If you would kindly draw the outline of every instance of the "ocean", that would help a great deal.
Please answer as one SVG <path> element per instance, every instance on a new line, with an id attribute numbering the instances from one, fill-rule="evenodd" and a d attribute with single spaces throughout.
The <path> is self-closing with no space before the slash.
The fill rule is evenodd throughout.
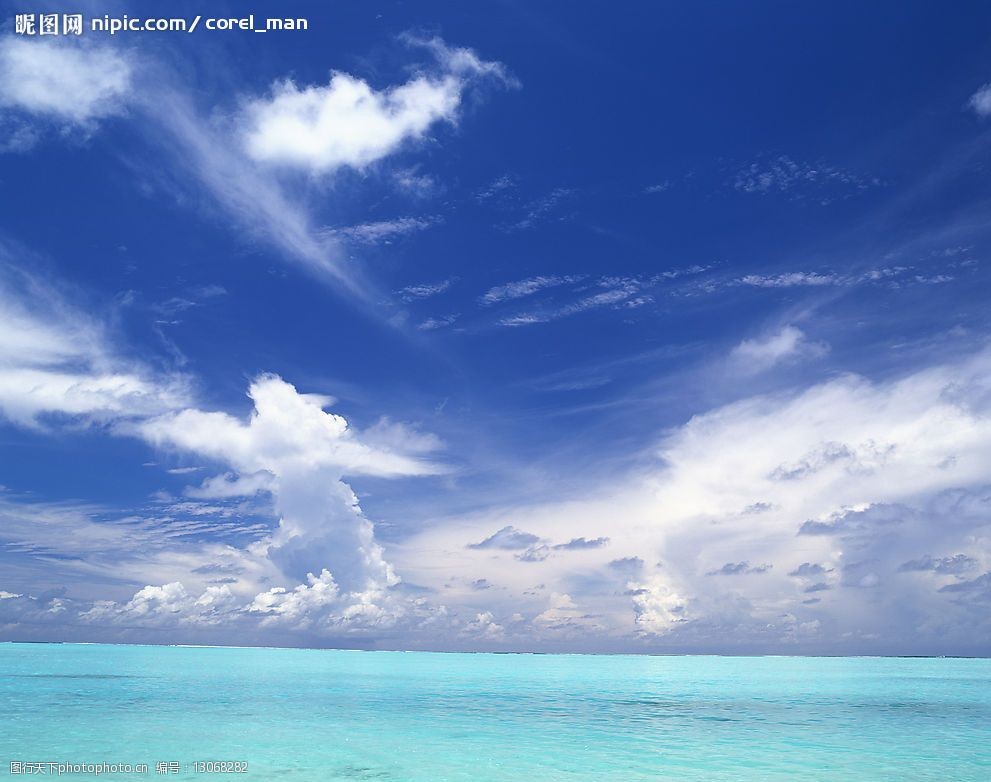
<path id="1" fill-rule="evenodd" d="M 101 779 L 380 780 L 386 782 L 614 780 L 744 781 L 767 780 L 988 782 L 991 778 L 991 659 L 523 655 L 0 643 L 0 775 L 39 775 L 37 764 L 62 763 L 62 779 L 91 779 L 102 763 Z M 58 766 L 45 766 L 44 777 L 58 776 Z"/>

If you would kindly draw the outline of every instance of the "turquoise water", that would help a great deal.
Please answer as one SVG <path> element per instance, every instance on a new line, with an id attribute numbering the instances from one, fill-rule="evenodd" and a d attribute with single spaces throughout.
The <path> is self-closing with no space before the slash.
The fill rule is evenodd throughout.
<path id="1" fill-rule="evenodd" d="M 423 781 L 692 780 L 931 780 L 935 781 L 991 780 L 991 660 L 848 658 L 757 658 L 454 654 L 125 646 L 0 644 L 0 775 L 10 775 L 10 761 L 148 764 L 148 773 L 100 774 L 101 779 L 384 780 Z M 247 774 L 195 773 L 190 764 L 210 760 L 247 761 Z M 156 774 L 156 762 L 180 763 L 180 773 Z M 62 779 L 94 778 L 69 774 Z"/>

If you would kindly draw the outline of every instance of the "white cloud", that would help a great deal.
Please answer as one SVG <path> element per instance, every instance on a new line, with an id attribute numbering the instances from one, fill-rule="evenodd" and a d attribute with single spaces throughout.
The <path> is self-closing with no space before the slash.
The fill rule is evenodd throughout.
<path id="1" fill-rule="evenodd" d="M 533 618 L 533 625 L 546 633 L 553 635 L 570 635 L 581 633 L 593 632 L 599 629 L 595 619 L 580 608 L 570 594 L 554 592 L 550 595 L 548 607 Z"/>
<path id="2" fill-rule="evenodd" d="M 0 299 L 12 325 L 0 334 L 0 411 L 19 424 L 35 425 L 38 415 L 52 413 L 80 415 L 107 423 L 113 434 L 139 437 L 158 447 L 178 450 L 221 464 L 231 470 L 187 491 L 190 497 L 228 498 L 266 492 L 279 519 L 273 532 L 237 522 L 228 525 L 228 534 L 249 532 L 253 541 L 244 549 L 179 542 L 186 535 L 202 538 L 217 530 L 226 509 L 186 501 L 168 505 L 164 519 L 100 525 L 79 514 L 40 509 L 4 526 L 0 538 L 24 550 L 88 556 L 62 569 L 89 569 L 94 573 L 179 573 L 183 577 L 146 585 L 125 602 L 103 601 L 79 615 L 86 623 L 145 626 L 174 623 L 200 626 L 242 620 L 244 591 L 264 578 L 305 584 L 291 593 L 308 605 L 321 586 L 306 579 L 315 572 L 322 584 L 331 578 L 339 594 L 331 612 L 321 619 L 323 630 L 377 626 L 412 612 L 426 621 L 436 613 L 390 592 L 399 582 L 344 475 L 413 476 L 443 472 L 424 456 L 440 447 L 437 438 L 385 418 L 361 436 L 342 418 L 322 409 L 334 400 L 322 395 L 304 394 L 274 375 L 262 375 L 248 389 L 255 411 L 245 422 L 225 413 L 198 410 L 188 397 L 172 392 L 170 377 L 137 368 L 128 373 L 112 370 L 120 361 L 109 348 L 101 329 L 32 277 L 12 272 L 0 282 L 21 281 L 0 286 Z M 250 573 L 238 587 L 240 598 L 225 585 L 202 583 L 217 561 L 226 563 L 224 572 Z M 287 598 L 269 596 L 272 614 L 287 615 Z"/>
<path id="3" fill-rule="evenodd" d="M 396 171 L 393 175 L 393 182 L 400 191 L 415 198 L 425 198 L 439 191 L 442 187 L 433 176 L 419 173 L 417 166 Z"/>
<path id="4" fill-rule="evenodd" d="M 126 603 L 120 604 L 110 601 L 99 601 L 78 615 L 83 622 L 102 622 L 136 624 L 145 627 L 180 624 L 197 625 L 212 625 L 227 621 L 238 612 L 238 601 L 228 585 L 209 586 L 197 597 L 191 596 L 181 582 L 172 582 L 159 586 L 150 585 L 142 588 Z"/>
<path id="5" fill-rule="evenodd" d="M 318 275 L 335 281 L 361 300 L 366 296 L 365 283 L 354 266 L 346 266 L 340 240 L 328 232 L 316 229 L 306 205 L 292 197 L 267 172 L 259 170 L 229 139 L 232 128 L 223 118 L 205 119 L 183 92 L 167 83 L 161 83 L 142 91 L 136 105 L 150 121 L 146 129 L 150 138 L 169 154 L 177 170 L 191 181 L 200 183 L 215 202 L 235 223 L 240 235 L 251 240 L 261 239 L 285 253 L 287 259 L 300 264 Z M 146 171 L 139 169 L 140 176 L 146 176 Z"/>
<path id="6" fill-rule="evenodd" d="M 248 394 L 256 408 L 246 424 L 223 412 L 206 412 L 191 408 L 149 419 L 140 424 L 139 432 L 152 442 L 176 447 L 229 463 L 240 471 L 252 473 L 265 470 L 275 473 L 286 468 L 318 469 L 325 467 L 340 469 L 343 473 L 388 476 L 434 474 L 440 469 L 435 465 L 417 461 L 397 452 L 373 449 L 364 444 L 343 418 L 322 409 L 333 400 L 319 394 L 301 394 L 291 385 L 275 375 L 262 375 L 251 384 Z"/>
<path id="7" fill-rule="evenodd" d="M 395 562 L 409 579 L 439 588 L 451 574 L 469 572 L 504 588 L 485 592 L 489 612 L 514 610 L 540 617 L 541 588 L 566 595 L 583 609 L 560 608 L 593 618 L 597 628 L 587 648 L 627 648 L 633 637 L 655 647 L 772 649 L 795 643 L 811 650 L 848 649 L 929 650 L 970 648 L 991 638 L 982 573 L 991 569 L 991 525 L 986 514 L 988 469 L 991 465 L 991 352 L 875 383 L 847 375 L 788 394 L 749 398 L 697 416 L 664 438 L 656 467 L 618 477 L 568 501 L 502 507 L 433 525 L 405 544 Z M 525 561 L 517 555 L 546 541 L 606 536 L 610 545 Z M 565 619 L 551 610 L 535 627 Z M 610 566 L 616 562 L 638 563 L 636 570 Z"/>
<path id="8" fill-rule="evenodd" d="M 811 342 L 801 330 L 792 325 L 786 325 L 776 332 L 762 338 L 745 340 L 738 344 L 731 353 L 731 359 L 745 372 L 760 372 L 771 368 L 783 362 L 804 358 L 812 358 L 820 356 L 828 351 L 828 346 L 823 343 Z"/>
<path id="9" fill-rule="evenodd" d="M 340 598 L 340 593 L 337 585 L 329 571 L 323 569 L 319 577 L 307 573 L 307 583 L 298 585 L 293 591 L 278 587 L 257 595 L 247 610 L 264 615 L 268 618 L 286 619 L 290 621 L 306 623 L 312 621 L 313 615 L 320 612 L 327 607 L 337 604 Z"/>
<path id="10" fill-rule="evenodd" d="M 0 331 L 0 415 L 23 426 L 39 426 L 45 413 L 79 418 L 82 422 L 105 421 L 130 416 L 154 414 L 181 404 L 188 398 L 188 381 L 180 375 L 155 375 L 138 362 L 126 360 L 117 354 L 99 323 L 68 303 L 53 284 L 21 271 L 8 260 L 13 250 L 0 245 L 0 305 L 4 326 Z"/>
<path id="11" fill-rule="evenodd" d="M 132 69 L 126 57 L 112 49 L 6 37 L 0 40 L 0 105 L 18 109 L 57 121 L 86 127 L 101 118 L 121 113 L 131 87 Z"/>
<path id="12" fill-rule="evenodd" d="M 342 242 L 377 243 L 433 225 L 435 218 L 406 218 L 343 228 L 337 234 L 315 226 L 310 211 L 290 182 L 281 183 L 266 164 L 271 156 L 306 157 L 305 167 L 325 171 L 327 154 L 341 165 L 361 166 L 396 149 L 405 140 L 421 136 L 437 121 L 457 122 L 463 92 L 482 78 L 515 84 L 500 64 L 482 61 L 469 50 L 448 47 L 439 40 L 404 37 L 406 44 L 429 51 L 436 63 L 421 70 L 404 85 L 378 92 L 353 75 L 336 73 L 330 86 L 298 89 L 289 81 L 279 82 L 272 97 L 249 100 L 241 113 L 232 115 L 215 106 L 208 117 L 194 102 L 174 71 L 148 55 L 75 44 L 0 38 L 0 105 L 13 106 L 42 119 L 91 129 L 100 118 L 121 112 L 125 105 L 147 140 L 166 153 L 174 166 L 148 165 L 149 157 L 142 153 L 133 164 L 136 176 L 151 193 L 161 190 L 201 207 L 204 201 L 186 192 L 191 183 L 198 183 L 235 224 L 240 236 L 248 241 L 263 240 L 319 275 L 330 278 L 367 305 L 370 300 L 369 285 L 355 264 L 348 264 Z M 38 137 L 34 127 L 15 125 L 3 145 L 12 152 L 30 147 Z M 297 112 L 314 101 L 324 106 L 318 119 Z M 408 175 L 402 180 L 422 193 L 426 181 L 422 175 Z M 248 148 L 258 153 L 252 158 L 231 136 L 249 139 Z M 299 146 L 298 133 L 314 146 Z"/>
<path id="13" fill-rule="evenodd" d="M 491 612 L 486 611 L 477 613 L 474 619 L 469 622 L 464 628 L 461 634 L 470 638 L 486 641 L 503 641 L 506 635 L 504 627 L 495 621 L 495 618 Z"/>
<path id="14" fill-rule="evenodd" d="M 302 632 L 328 637 L 396 630 L 412 645 L 425 638 L 492 648 L 525 639 L 528 645 L 594 649 L 658 648 L 779 649 L 786 643 L 809 651 L 890 649 L 904 652 L 963 648 L 991 634 L 986 618 L 991 551 L 986 470 L 991 463 L 991 354 L 984 353 L 875 384 L 847 375 L 790 394 L 745 399 L 694 418 L 665 437 L 657 466 L 610 482 L 568 502 L 500 508 L 463 519 L 441 519 L 391 550 L 388 560 L 342 475 L 351 469 L 386 475 L 427 473 L 432 466 L 409 454 L 430 452 L 437 441 L 386 421 L 352 437 L 344 421 L 320 409 L 325 399 L 302 394 L 276 378 L 265 376 L 251 386 L 256 409 L 245 422 L 223 414 L 169 415 L 148 421 L 149 438 L 226 464 L 234 471 L 216 481 L 216 493 L 272 492 L 279 527 L 244 548 L 168 543 L 179 530 L 146 523 L 102 524 L 53 508 L 5 512 L 0 537 L 8 549 L 86 552 L 84 565 L 104 573 L 106 552 L 132 552 L 116 559 L 121 574 L 156 571 L 166 576 L 122 599 L 77 608 L 90 627 L 238 628 L 238 632 Z M 402 592 L 390 562 L 411 581 L 438 592 L 454 582 L 464 587 L 444 594 L 463 602 L 464 618 Z M 13 596 L 3 614 L 41 622 L 77 609 L 71 603 Z M 2 588 L 12 596 L 27 592 L 8 574 Z"/>
<path id="15" fill-rule="evenodd" d="M 201 499 L 221 499 L 252 496 L 258 493 L 271 490 L 272 475 L 266 471 L 259 472 L 240 475 L 229 473 L 210 477 L 204 480 L 200 486 L 187 488 L 184 492 L 186 496 Z"/>
<path id="16" fill-rule="evenodd" d="M 274 375 L 264 375 L 252 382 L 249 392 L 255 410 L 245 423 L 225 413 L 187 409 L 142 421 L 135 431 L 154 445 L 176 448 L 224 463 L 240 475 L 266 476 L 260 485 L 271 493 L 280 524 L 266 545 L 266 555 L 288 578 L 302 580 L 327 569 L 341 592 L 354 596 L 380 592 L 399 581 L 375 539 L 372 523 L 364 516 L 350 487 L 340 479 L 345 475 L 362 474 L 389 477 L 437 474 L 442 468 L 417 456 L 437 446 L 436 440 L 387 423 L 372 431 L 368 444 L 341 417 L 323 410 L 330 400 L 320 395 L 299 393 L 294 387 Z M 227 476 L 221 482 L 205 484 L 199 492 L 235 489 Z"/>
<path id="17" fill-rule="evenodd" d="M 470 83 L 486 76 L 509 83 L 502 64 L 482 61 L 471 50 L 450 48 L 438 39 L 422 40 L 407 36 L 408 43 L 426 48 L 435 55 L 439 67 L 432 72 L 423 69 L 403 84 L 378 91 L 361 79 L 346 73 L 334 72 L 328 85 L 299 87 L 289 79 L 274 84 L 270 97 L 250 101 L 245 107 L 242 124 L 246 150 L 251 157 L 261 162 L 298 167 L 317 173 L 326 173 L 345 166 L 360 169 L 394 152 L 405 142 L 420 139 L 438 122 L 456 124 L 463 94 Z"/>
<path id="18" fill-rule="evenodd" d="M 968 104 L 979 116 L 984 117 L 991 116 L 991 84 L 985 84 L 972 95 Z"/>

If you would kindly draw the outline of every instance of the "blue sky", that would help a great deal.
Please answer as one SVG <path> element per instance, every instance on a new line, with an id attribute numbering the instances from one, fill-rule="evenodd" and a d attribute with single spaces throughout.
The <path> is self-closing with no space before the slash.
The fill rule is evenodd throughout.
<path id="1" fill-rule="evenodd" d="M 51 11 L 4 5 L 0 38 L 0 519 L 0 638 L 407 648 L 838 653 L 987 653 L 991 594 L 991 394 L 986 262 L 991 87 L 991 11 L 980 4 L 644 4 L 619 11 L 608 4 L 280 4 L 280 13 L 309 20 L 308 31 L 91 32 L 87 20 L 102 14 L 193 19 L 202 7 L 143 4 L 79 7 L 88 28 L 78 39 L 16 36 L 14 13 Z M 210 4 L 210 16 L 243 16 L 253 10 Z"/>

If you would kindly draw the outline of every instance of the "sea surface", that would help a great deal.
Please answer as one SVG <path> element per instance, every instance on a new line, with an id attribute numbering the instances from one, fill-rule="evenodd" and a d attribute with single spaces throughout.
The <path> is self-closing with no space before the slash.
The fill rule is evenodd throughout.
<path id="1" fill-rule="evenodd" d="M 615 780 L 743 781 L 768 780 L 988 782 L 991 778 L 991 659 L 953 659 L 514 655 L 89 645 L 0 644 L 0 776 L 12 776 L 10 763 L 131 764 L 131 773 L 102 772 L 99 779 L 380 780 L 384 782 Z M 196 761 L 244 762 L 244 773 L 195 771 Z M 61 779 L 94 779 L 93 773 L 63 773 Z M 47 766 L 44 777 L 59 775 Z"/>

